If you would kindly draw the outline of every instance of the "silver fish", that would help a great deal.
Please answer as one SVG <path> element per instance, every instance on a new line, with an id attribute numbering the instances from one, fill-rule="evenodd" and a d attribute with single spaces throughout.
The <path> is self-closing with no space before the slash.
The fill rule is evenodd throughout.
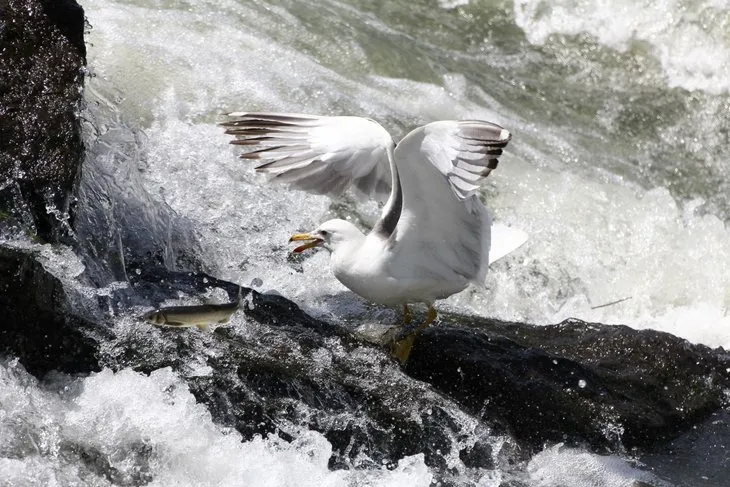
<path id="1" fill-rule="evenodd" d="M 194 326 L 202 330 L 207 329 L 209 324 L 214 323 L 224 323 L 228 322 L 230 318 L 240 307 L 242 301 L 241 292 L 241 288 L 239 288 L 238 300 L 232 302 L 221 304 L 213 304 L 182 306 L 175 306 L 159 308 L 144 314 L 141 318 L 155 325 L 185 328 Z"/>

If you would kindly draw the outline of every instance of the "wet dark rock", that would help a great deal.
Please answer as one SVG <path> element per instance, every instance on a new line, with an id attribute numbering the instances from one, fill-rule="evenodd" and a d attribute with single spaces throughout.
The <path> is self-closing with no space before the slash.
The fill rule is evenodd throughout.
<path id="1" fill-rule="evenodd" d="M 85 57 L 83 41 L 84 16 L 81 7 L 74 1 L 0 0 L 0 103 L 0 229 L 6 231 L 15 226 L 50 242 L 69 240 L 68 212 L 71 201 L 70 195 L 78 174 L 83 153 L 78 115 L 81 107 Z"/>
<path id="2" fill-rule="evenodd" d="M 40 0 L 43 9 L 50 23 L 55 26 L 58 30 L 75 49 L 85 62 L 86 58 L 86 46 L 84 40 L 84 33 L 85 21 L 83 8 L 78 4 L 76 0 Z"/>
<path id="3" fill-rule="evenodd" d="M 334 468 L 361 466 L 364 458 L 374 466 L 384 463 L 394 465 L 405 456 L 424 453 L 427 464 L 446 471 L 443 455 L 449 451 L 470 448 L 469 462 L 482 465 L 493 464 L 491 446 L 485 441 L 461 446 L 453 443 L 460 436 L 474 438 L 473 431 L 459 432 L 465 426 L 453 417 L 454 406 L 450 400 L 432 392 L 427 385 L 410 380 L 401 373 L 397 364 L 378 349 L 358 342 L 344 329 L 334 332 L 333 326 L 306 316 L 292 303 L 277 296 L 253 294 L 241 312 L 245 316 L 246 326 L 218 327 L 213 334 L 143 325 L 133 334 L 118 337 L 100 358 L 102 365 L 117 369 L 127 367 L 146 372 L 168 365 L 181 373 L 197 400 L 206 404 L 217 422 L 234 427 L 247 439 L 275 434 L 285 439 L 296 438 L 301 427 L 321 432 L 332 445 L 333 451 L 330 466 Z M 259 318 L 270 315 L 272 309 L 278 309 L 275 324 Z M 201 354 L 207 371 L 203 373 L 192 372 L 191 365 L 201 366 Z M 489 429 L 485 425 L 481 430 L 486 440 Z"/>
<path id="4" fill-rule="evenodd" d="M 640 456 L 638 460 L 654 471 L 661 472 L 663 477 L 674 485 L 683 486 L 724 487 L 730 485 L 730 409 L 727 408 L 716 412 L 700 424 L 695 426 L 679 437 L 648 454 Z"/>
<path id="5" fill-rule="evenodd" d="M 221 326 L 212 335 L 163 330 L 170 349 L 158 354 L 159 340 L 141 335 L 119 341 L 118 348 L 136 352 L 102 359 L 104 365 L 150 371 L 168 364 L 185 375 L 186 365 L 200 359 L 201 350 L 216 350 L 204 358 L 209 374 L 187 376 L 188 385 L 198 400 L 208 405 L 216 421 L 236 428 L 245 436 L 277 434 L 284 439 L 297 437 L 292 424 L 322 432 L 333 446 L 332 468 L 351 467 L 362 452 L 374 462 L 394 462 L 406 455 L 424 452 L 427 465 L 446 474 L 445 455 L 454 454 L 468 467 L 492 468 L 502 454 L 514 459 L 542 449 L 547 444 L 584 445 L 597 452 L 656 449 L 726 407 L 730 378 L 728 357 L 720 351 L 698 346 L 664 333 L 573 321 L 546 327 L 451 316 L 419 337 L 404 371 L 421 382 L 409 380 L 384 351 L 361 342 L 343 328 L 308 317 L 285 298 L 251 292 L 244 311 L 248 330 Z M 459 443 L 458 437 L 480 437 L 462 433 L 463 424 L 453 416 L 453 402 L 477 418 L 485 438 L 501 432 L 515 439 L 523 451 L 494 452 L 489 442 Z M 470 327 L 448 324 L 455 319 L 472 323 Z"/>
<path id="6" fill-rule="evenodd" d="M 320 345 L 325 338 L 334 337 L 340 338 L 349 345 L 356 343 L 357 339 L 350 331 L 341 326 L 312 318 L 301 310 L 295 303 L 281 296 L 270 294 L 262 294 L 252 289 L 252 306 L 247 310 L 247 314 L 258 322 L 273 326 L 285 326 L 290 330 L 302 330 L 297 333 L 300 337 L 306 334 L 312 335 L 312 340 Z"/>
<path id="7" fill-rule="evenodd" d="M 35 250 L 21 249 L 0 246 L 0 308 L 2 315 L 0 322 L 0 353 L 9 353 L 19 358 L 30 373 L 40 377 L 53 369 L 72 373 L 99 370 L 97 353 L 100 335 L 104 329 L 91 320 L 79 315 L 71 305 L 73 299 L 62 281 L 44 267 Z"/>
<path id="8" fill-rule="evenodd" d="M 540 327 L 471 318 L 471 327 L 440 326 L 427 329 L 417 340 L 405 369 L 410 376 L 428 382 L 472 412 L 490 420 L 511 434 L 522 444 L 539 451 L 546 443 L 588 444 L 596 451 L 619 451 L 624 448 L 648 449 L 666 442 L 707 418 L 728 404 L 727 390 L 730 386 L 730 357 L 720 351 L 693 344 L 669 334 L 650 330 L 636 330 L 623 326 L 607 326 L 570 320 L 558 325 Z"/>
<path id="9" fill-rule="evenodd" d="M 83 41 L 84 13 L 74 0 L 0 0 L 0 154 L 0 238 L 25 234 L 35 240 L 69 243 L 73 238 L 69 223 L 69 210 L 83 155 L 79 116 L 82 104 L 85 57 L 85 47 Z M 0 352 L 16 355 L 31 373 L 40 376 L 51 370 L 86 372 L 97 369 L 97 339 L 105 333 L 97 319 L 75 308 L 74 294 L 59 277 L 45 267 L 38 246 L 15 247 L 3 242 L 0 247 Z"/>

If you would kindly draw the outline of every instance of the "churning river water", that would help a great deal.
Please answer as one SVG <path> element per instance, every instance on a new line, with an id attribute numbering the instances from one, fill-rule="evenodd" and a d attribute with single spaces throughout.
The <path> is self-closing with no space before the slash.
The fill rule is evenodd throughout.
<path id="1" fill-rule="evenodd" d="M 301 194 L 269 185 L 239 158 L 217 124 L 225 112 L 244 110 L 360 115 L 380 121 L 397 139 L 419 124 L 442 119 L 483 119 L 498 123 L 513 132 L 513 139 L 483 192 L 495 220 L 526 230 L 528 243 L 492 268 L 484 290 L 469 289 L 439 304 L 443 309 L 540 324 L 552 324 L 568 317 L 661 330 L 713 347 L 730 348 L 730 3 L 726 0 L 575 0 L 246 1 L 242 0 L 150 1 L 82 0 L 89 24 L 87 101 L 101 107 L 100 130 L 122 125 L 135 135 L 137 160 L 144 187 L 197 226 L 207 264 L 219 277 L 289 297 L 313 315 L 368 320 L 389 319 L 391 311 L 374 307 L 348 292 L 330 275 L 326 254 L 318 253 L 299 263 L 287 259 L 287 237 L 337 214 L 368 225 L 380 211 L 375 205 Z M 129 370 L 102 373 L 83 379 L 68 396 L 40 387 L 12 359 L 0 364 L 1 402 L 22 390 L 33 397 L 30 406 L 17 403 L 18 424 L 43 425 L 46 443 L 25 445 L 42 451 L 64 438 L 84 437 L 113 453 L 118 435 L 149 436 L 168 454 L 154 466 L 154 485 L 429 485 L 432 475 L 420 456 L 403 459 L 395 470 L 328 471 L 329 444 L 320 434 L 305 433 L 292 444 L 268 439 L 242 443 L 236 432 L 218 428 L 173 372 L 164 369 L 146 377 Z M 628 486 L 643 474 L 625 460 L 553 447 L 536 456 L 525 468 L 524 483 L 536 486 Z M 5 459 L 0 464 L 0 485 L 30 485 L 55 479 L 56 485 L 105 484 L 103 479 L 82 478 L 62 457 L 45 456 L 35 462 Z M 500 471 L 484 472 L 478 485 L 500 485 Z M 176 384 L 174 406 L 161 392 Z"/>

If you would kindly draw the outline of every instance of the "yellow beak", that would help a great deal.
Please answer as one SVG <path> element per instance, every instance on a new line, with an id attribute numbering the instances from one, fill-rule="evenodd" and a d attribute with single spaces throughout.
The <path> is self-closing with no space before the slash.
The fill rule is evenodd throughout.
<path id="1" fill-rule="evenodd" d="M 299 253 L 305 250 L 319 246 L 323 244 L 324 240 L 316 236 L 314 236 L 308 233 L 304 233 L 300 234 L 296 234 L 290 237 L 289 242 L 298 241 L 309 241 L 303 245 L 297 247 L 291 252 Z"/>

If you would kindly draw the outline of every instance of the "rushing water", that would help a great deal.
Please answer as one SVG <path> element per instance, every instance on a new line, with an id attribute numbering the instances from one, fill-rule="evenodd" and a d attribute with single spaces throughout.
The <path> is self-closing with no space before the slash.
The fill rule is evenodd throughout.
<path id="1" fill-rule="evenodd" d="M 390 313 L 349 294 L 330 274 L 324 252 L 297 262 L 287 258 L 287 237 L 295 231 L 311 229 L 331 215 L 342 215 L 368 226 L 379 212 L 375 205 L 306 195 L 265 184 L 237 154 L 216 124 L 227 111 L 250 110 L 362 115 L 377 119 L 398 138 L 417 125 L 435 120 L 474 118 L 495 121 L 515 135 L 483 193 L 495 219 L 526 230 L 531 238 L 525 246 L 492 268 L 485 290 L 468 290 L 439 304 L 444 308 L 506 319 L 548 324 L 568 317 L 663 330 L 709 346 L 730 347 L 730 228 L 730 3 L 722 0 L 586 1 L 485 0 L 339 1 L 131 1 L 89 0 L 82 2 L 90 23 L 87 100 L 105 108 L 102 131 L 121 122 L 135 132 L 137 160 L 145 188 L 194 223 L 200 235 L 206 263 L 219 277 L 282 293 L 314 315 L 345 317 L 358 321 L 389 319 Z M 11 400 L 21 390 L 33 399 L 0 417 L 0 451 L 37 450 L 39 461 L 2 459 L 0 484 L 99 485 L 147 476 L 157 485 L 428 485 L 433 476 L 420 456 L 404 458 L 395 470 L 328 471 L 329 444 L 312 431 L 291 444 L 270 439 L 241 443 L 237 432 L 216 426 L 173 371 L 161 370 L 147 377 L 127 370 L 77 379 L 59 376 L 40 386 L 12 360 L 0 364 L 1 404 Z M 522 481 L 532 486 L 584 485 L 626 486 L 647 476 L 623 459 L 552 447 L 526 464 Z M 67 445 L 85 441 L 114 461 L 123 479 L 100 479 L 76 467 Z M 116 445 L 144 441 L 160 451 L 141 473 Z M 483 472 L 479 485 L 500 485 L 500 472 Z"/>
<path id="2" fill-rule="evenodd" d="M 727 221 L 730 216 L 730 94 L 729 53 L 730 7 L 719 2 L 621 4 L 609 7 L 600 2 L 474 2 L 451 8 L 449 2 L 215 2 L 208 3 L 88 2 L 91 89 L 117 107 L 125 121 L 144 132 L 142 164 L 147 188 L 182 214 L 196 220 L 213 262 L 222 276 L 247 283 L 260 277 L 265 289 L 276 289 L 315 312 L 342 314 L 333 298 L 344 289 L 327 272 L 325 254 L 306 260 L 307 282 L 296 278 L 285 253 L 285 239 L 293 230 L 313 228 L 331 212 L 371 221 L 378 209 L 294 193 L 265 185 L 236 154 L 215 124 L 224 112 L 240 109 L 366 115 L 380 121 L 399 138 L 417 124 L 439 119 L 478 118 L 496 121 L 514 132 L 514 142 L 484 192 L 496 219 L 522 228 L 532 236 L 527 246 L 490 273 L 487 293 L 464 292 L 444 305 L 501 318 L 551 323 L 568 316 L 661 329 L 711 346 L 730 345 L 730 292 L 726 277 L 730 266 Z M 592 307 L 627 297 L 623 303 L 598 309 Z"/>

